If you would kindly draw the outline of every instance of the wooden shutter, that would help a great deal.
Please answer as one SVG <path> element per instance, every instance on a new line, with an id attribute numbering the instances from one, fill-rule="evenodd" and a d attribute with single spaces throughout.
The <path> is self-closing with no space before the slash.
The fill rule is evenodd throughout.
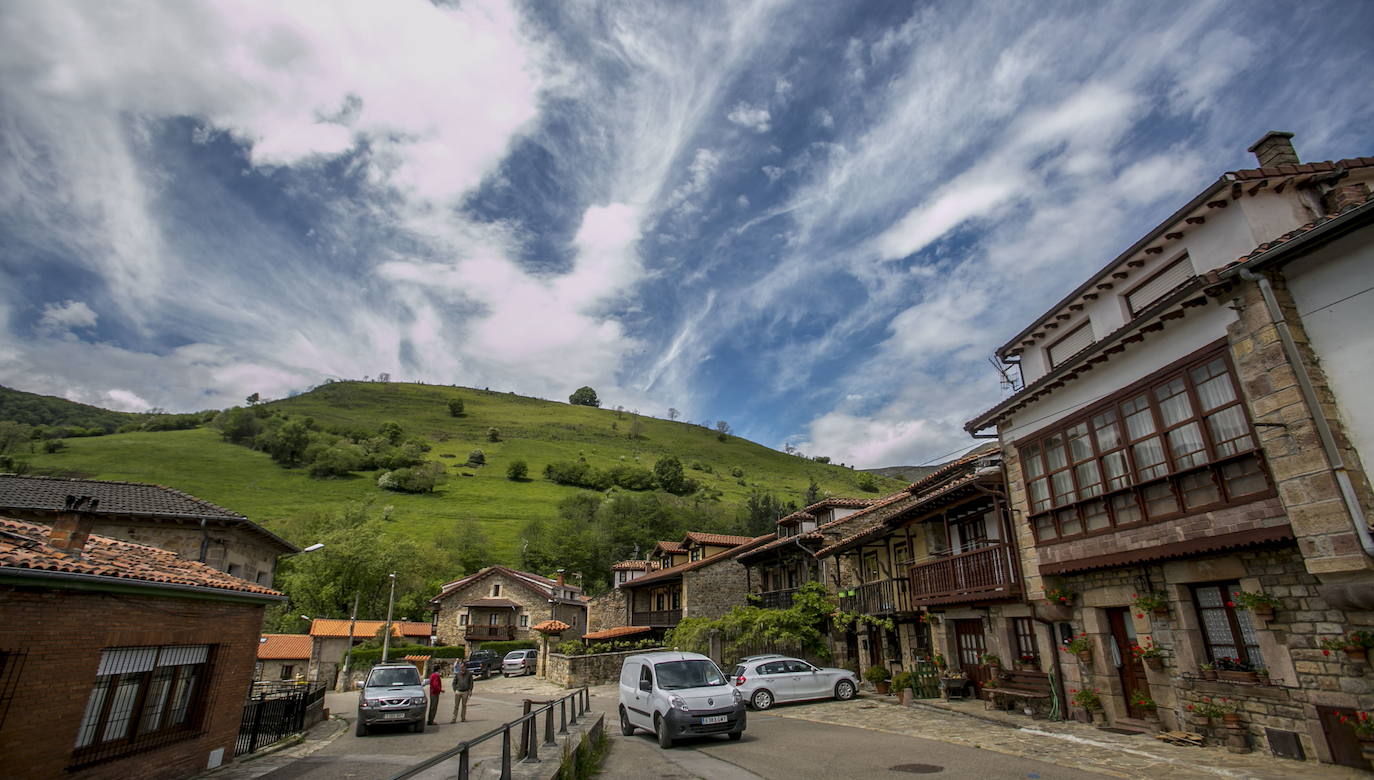
<path id="1" fill-rule="evenodd" d="M 1090 345 L 1094 340 L 1090 324 L 1086 322 L 1084 324 L 1072 331 L 1050 346 L 1048 350 L 1051 367 L 1058 366 L 1062 361 Z"/>
<path id="2" fill-rule="evenodd" d="M 1171 264 L 1128 293 L 1127 302 L 1132 315 L 1136 315 L 1193 275 L 1191 264 L 1186 256 Z"/>

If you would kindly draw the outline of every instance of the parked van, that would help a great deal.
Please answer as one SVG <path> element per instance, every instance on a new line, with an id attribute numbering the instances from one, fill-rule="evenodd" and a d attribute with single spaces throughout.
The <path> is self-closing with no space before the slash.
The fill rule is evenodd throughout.
<path id="1" fill-rule="evenodd" d="M 739 740 L 746 726 L 746 708 L 741 696 L 711 659 L 701 654 L 664 651 L 629 656 L 623 661 L 619 689 L 619 710 L 621 733 L 630 737 L 637 727 L 655 733 L 662 748 L 670 748 L 676 738 L 726 733 L 731 740 Z"/>

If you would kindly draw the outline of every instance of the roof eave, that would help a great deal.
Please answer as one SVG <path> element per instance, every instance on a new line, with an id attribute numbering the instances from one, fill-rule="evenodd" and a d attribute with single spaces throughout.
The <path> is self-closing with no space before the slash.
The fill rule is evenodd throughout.
<path id="1" fill-rule="evenodd" d="M 31 586 L 43 584 L 56 588 L 108 592 L 130 592 L 142 595 L 157 595 L 225 601 L 264 603 L 287 601 L 285 594 L 267 594 L 218 588 L 96 575 L 72 572 L 62 572 L 18 567 L 0 566 L 0 583 Z"/>
<path id="2" fill-rule="evenodd" d="M 1234 278 L 1247 271 L 1253 272 L 1265 268 L 1284 265 L 1302 255 L 1364 227 L 1374 222 L 1374 200 L 1369 200 L 1290 240 L 1252 257 L 1245 262 L 1227 269 L 1219 275 L 1224 279 Z"/>

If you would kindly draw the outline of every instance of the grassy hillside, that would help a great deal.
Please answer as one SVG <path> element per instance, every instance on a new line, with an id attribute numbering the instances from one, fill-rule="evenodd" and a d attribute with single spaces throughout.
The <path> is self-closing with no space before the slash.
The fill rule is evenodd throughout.
<path id="1" fill-rule="evenodd" d="M 6 420 L 34 426 L 73 427 L 111 431 L 136 419 L 138 415 L 128 413 L 111 411 L 55 397 L 35 394 L 0 386 L 0 420 Z"/>
<path id="2" fill-rule="evenodd" d="M 752 490 L 771 491 L 781 499 L 802 502 L 810 480 L 815 478 L 822 495 L 868 496 L 857 485 L 864 472 L 806 461 L 733 436 L 719 442 L 716 433 L 693 425 L 641 417 L 641 436 L 631 440 L 632 415 L 479 390 L 411 384 L 343 382 L 325 385 L 309 393 L 268 404 L 294 416 L 312 416 L 320 427 L 375 429 L 389 420 L 432 443 L 431 459 L 448 465 L 449 480 L 432 495 L 409 495 L 378 490 L 373 472 L 342 479 L 311 479 L 303 469 L 282 469 L 261 452 L 222 442 L 217 431 L 209 429 L 124 434 L 69 440 L 67 449 L 57 453 L 32 455 L 29 464 L 45 473 L 67 472 L 95 478 L 153 482 L 180 489 L 245 514 L 270 528 L 280 520 L 309 511 L 334 509 L 350 501 L 372 498 L 378 506 L 393 506 L 391 517 L 416 538 L 428 541 L 467 519 L 480 525 L 503 561 L 517 561 L 519 529 L 532 517 L 554 515 L 556 503 L 580 489 L 557 485 L 541 478 L 546 463 L 583 458 L 599 468 L 627 462 L 649 469 L 658 458 L 673 454 L 683 462 L 689 476 L 717 492 L 723 504 L 741 504 Z M 507 464 L 518 458 L 529 463 L 530 481 L 513 482 L 505 478 Z M 487 464 L 479 469 L 463 465 L 471 449 L 483 449 Z M 450 417 L 446 403 L 455 397 L 464 400 L 465 416 Z M 880 493 L 900 489 L 905 483 L 877 477 Z M 491 427 L 500 429 L 501 442 L 486 440 Z M 710 472 L 690 468 L 695 462 L 710 468 Z M 730 476 L 734 468 L 743 470 L 743 477 Z"/>

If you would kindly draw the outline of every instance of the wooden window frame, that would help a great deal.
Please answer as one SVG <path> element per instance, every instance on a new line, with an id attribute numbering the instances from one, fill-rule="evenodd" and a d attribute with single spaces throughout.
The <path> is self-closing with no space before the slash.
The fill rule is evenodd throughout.
<path id="1" fill-rule="evenodd" d="M 1205 618 L 1203 613 L 1205 609 L 1222 609 L 1227 617 L 1233 645 L 1236 649 L 1238 660 L 1259 667 L 1265 665 L 1262 658 L 1251 658 L 1249 650 L 1239 621 L 1238 610 L 1234 605 L 1234 595 L 1242 589 L 1237 581 L 1198 583 L 1189 586 L 1199 624 L 1199 633 L 1203 640 L 1207 661 L 1213 664 L 1217 659 L 1213 644 L 1207 630 Z M 1223 607 L 1209 608 L 1202 607 L 1197 591 L 1209 588 L 1220 588 Z M 1252 622 L 1251 626 L 1252 632 L 1255 628 Z"/>
<path id="2" fill-rule="evenodd" d="M 1031 657 L 1037 666 L 1042 662 L 1035 638 L 1033 620 L 1028 617 L 1013 617 L 1011 623 L 1016 655 L 1014 660 L 1022 661 L 1027 656 Z"/>
<path id="3" fill-rule="evenodd" d="M 101 684 L 105 686 L 93 721 L 88 722 L 83 714 L 76 740 L 82 740 L 87 727 L 91 727 L 90 741 L 73 748 L 70 769 L 149 751 L 199 734 L 212 689 L 216 645 L 195 645 L 205 648 L 205 660 L 193 664 L 161 665 L 162 653 L 165 649 L 186 647 L 182 645 L 107 648 L 106 650 L 155 650 L 153 665 L 145 671 L 113 671 L 96 677 L 87 700 L 87 709 L 93 703 Z M 128 711 L 126 733 L 120 737 L 103 739 L 120 686 L 131 680 L 136 680 L 133 700 Z M 149 696 L 154 678 L 162 670 L 170 670 L 158 720 L 153 728 L 145 730 L 143 721 L 149 710 Z M 174 701 L 179 684 L 191 679 L 191 689 L 181 722 L 170 722 L 177 709 Z"/>
<path id="4" fill-rule="evenodd" d="M 1113 532 L 1117 529 L 1161 522 L 1204 511 L 1246 504 L 1277 494 L 1225 343 L 1223 338 L 1106 397 L 1091 406 L 1015 442 L 1022 461 L 1022 480 L 1029 509 L 1029 524 L 1038 545 L 1053 544 Z M 1203 411 L 1193 373 L 1220 359 L 1231 384 L 1232 399 Z M 1208 420 L 1233 408 L 1240 408 L 1247 434 L 1222 442 L 1229 445 L 1249 437 L 1249 447 L 1220 453 Z M 1167 434 L 1195 423 L 1203 443 L 1204 462 L 1178 465 Z M 1231 497 L 1223 469 L 1252 458 L 1265 481 L 1265 489 Z M 1156 391 L 1182 378 L 1191 411 L 1190 415 L 1166 427 Z M 1142 478 L 1137 462 L 1136 445 L 1156 437 L 1164 455 L 1164 471 Z M 1217 499 L 1205 504 L 1187 506 L 1182 481 L 1209 472 Z M 1131 436 L 1124 405 L 1143 399 L 1153 427 L 1149 433 Z M 1085 498 L 1077 469 L 1091 460 L 1097 463 L 1100 492 Z M 1118 437 L 1114 447 L 1102 448 L 1095 421 L 1109 413 L 1113 415 Z M 1113 488 L 1108 484 L 1107 457 L 1123 452 L 1126 484 Z M 1090 454 L 1080 461 L 1073 457 L 1068 434 L 1085 425 Z M 1151 516 L 1147 496 L 1172 496 L 1173 511 Z M 1060 501 L 1055 492 L 1055 475 L 1066 474 L 1070 483 L 1069 500 Z M 1063 451 L 1063 465 L 1051 470 L 1047 452 L 1056 438 Z M 1106 516 L 1106 526 L 1088 529 L 1089 509 L 1094 520 Z M 1042 481 L 1046 500 L 1037 500 L 1035 483 Z M 1136 519 L 1119 520 L 1122 512 L 1134 507 Z M 1220 375 L 1211 373 L 1204 382 Z"/>

